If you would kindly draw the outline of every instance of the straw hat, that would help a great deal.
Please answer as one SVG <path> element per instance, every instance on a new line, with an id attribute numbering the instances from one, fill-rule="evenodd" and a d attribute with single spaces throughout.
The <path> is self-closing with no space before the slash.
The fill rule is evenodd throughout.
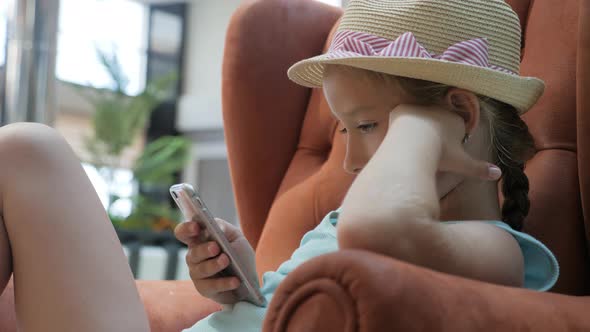
<path id="1" fill-rule="evenodd" d="M 518 15 L 502 0 L 351 0 L 344 14 L 327 53 L 295 63 L 288 71 L 289 78 L 299 84 L 309 87 L 321 87 L 325 64 L 340 64 L 395 75 L 431 81 L 466 89 L 514 105 L 521 115 L 534 105 L 543 92 L 545 84 L 539 78 L 519 76 L 520 64 L 521 30 Z"/>

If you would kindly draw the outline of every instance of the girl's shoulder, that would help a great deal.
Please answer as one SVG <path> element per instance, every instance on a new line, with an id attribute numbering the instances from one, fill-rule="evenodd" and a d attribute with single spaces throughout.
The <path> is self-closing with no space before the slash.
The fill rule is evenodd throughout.
<path id="1" fill-rule="evenodd" d="M 524 258 L 525 270 L 524 287 L 530 289 L 540 291 L 546 291 L 553 287 L 557 280 L 559 275 L 559 265 L 555 256 L 549 248 L 537 239 L 529 234 L 512 229 L 509 225 L 501 221 L 491 221 L 478 221 L 491 224 L 501 228 L 509 233 L 515 238 L 521 249 Z M 447 221 L 442 224 L 462 223 L 467 221 Z"/>

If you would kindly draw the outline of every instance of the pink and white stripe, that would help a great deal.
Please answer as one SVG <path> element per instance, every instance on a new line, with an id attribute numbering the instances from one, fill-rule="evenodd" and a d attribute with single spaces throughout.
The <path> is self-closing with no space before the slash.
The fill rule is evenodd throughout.
<path id="1" fill-rule="evenodd" d="M 366 33 L 343 30 L 336 33 L 327 55 L 329 58 L 334 59 L 363 56 L 401 57 L 437 59 L 451 62 L 467 64 L 496 70 L 515 75 L 515 73 L 507 69 L 497 66 L 489 64 L 488 47 L 488 41 L 484 38 L 479 38 L 461 42 L 450 46 L 443 53 L 438 55 L 428 52 L 416 39 L 412 32 L 406 32 L 393 41 L 380 37 Z"/>

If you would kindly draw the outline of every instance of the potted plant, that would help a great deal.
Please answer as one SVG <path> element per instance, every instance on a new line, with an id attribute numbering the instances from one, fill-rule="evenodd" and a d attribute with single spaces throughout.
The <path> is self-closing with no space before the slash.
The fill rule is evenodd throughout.
<path id="1" fill-rule="evenodd" d="M 177 79 L 175 73 L 147 82 L 145 89 L 136 96 L 129 96 L 125 94 L 129 81 L 123 71 L 116 55 L 97 50 L 97 54 L 112 82 L 111 89 L 95 89 L 91 92 L 80 90 L 81 94 L 90 102 L 94 109 L 92 124 L 93 130 L 92 135 L 86 138 L 85 145 L 93 160 L 92 161 L 105 180 L 109 191 L 109 197 L 107 211 L 123 242 L 134 240 L 139 237 L 141 242 L 151 242 L 155 238 L 172 238 L 171 231 L 180 218 L 177 211 L 166 201 L 158 201 L 138 193 L 132 197 L 133 206 L 131 214 L 125 217 L 113 215 L 110 208 L 119 198 L 112 191 L 114 169 L 121 167 L 121 157 L 124 151 L 130 147 L 145 130 L 146 124 L 153 109 L 166 98 L 166 91 Z M 134 179 L 144 186 L 154 186 L 166 188 L 172 184 L 174 174 L 182 170 L 188 160 L 190 143 L 186 138 L 177 136 L 165 136 L 146 145 L 141 155 L 135 162 L 133 169 Z"/>

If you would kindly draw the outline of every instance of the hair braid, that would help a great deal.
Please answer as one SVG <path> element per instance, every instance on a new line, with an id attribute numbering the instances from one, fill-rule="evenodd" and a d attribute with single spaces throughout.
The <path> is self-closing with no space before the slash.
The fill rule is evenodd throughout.
<path id="1" fill-rule="evenodd" d="M 483 107 L 489 110 L 486 114 L 490 120 L 490 127 L 491 141 L 496 151 L 496 163 L 502 171 L 502 193 L 504 197 L 504 202 L 502 206 L 502 220 L 516 230 L 522 230 L 524 220 L 530 211 L 529 188 L 529 180 L 524 172 L 525 162 L 531 158 L 535 151 L 534 140 L 530 133 L 526 124 L 520 117 L 514 107 L 487 97 L 481 98 Z"/>
<path id="2" fill-rule="evenodd" d="M 529 211 L 530 207 L 530 201 L 528 196 L 529 188 L 529 182 L 527 177 L 524 172 L 524 167 L 508 167 L 501 165 L 500 167 L 503 173 L 502 192 L 504 196 L 504 202 L 502 206 L 502 220 L 514 229 L 519 231 L 522 230 L 523 222 Z"/>

